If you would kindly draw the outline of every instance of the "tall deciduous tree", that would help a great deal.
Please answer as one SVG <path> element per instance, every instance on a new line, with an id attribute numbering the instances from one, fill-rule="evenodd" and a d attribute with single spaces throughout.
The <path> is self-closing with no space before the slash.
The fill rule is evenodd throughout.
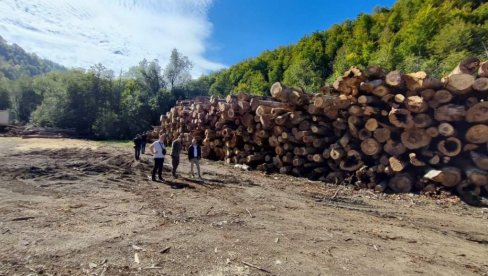
<path id="1" fill-rule="evenodd" d="M 172 51 L 169 63 L 166 67 L 164 73 L 166 79 L 170 86 L 172 90 L 176 87 L 182 84 L 191 79 L 190 72 L 193 66 L 193 65 L 187 56 L 183 56 L 175 47 Z"/>

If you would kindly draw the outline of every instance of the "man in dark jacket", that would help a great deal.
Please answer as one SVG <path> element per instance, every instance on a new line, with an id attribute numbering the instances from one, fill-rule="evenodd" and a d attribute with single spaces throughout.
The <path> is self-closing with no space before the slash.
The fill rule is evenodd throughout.
<path id="1" fill-rule="evenodd" d="M 200 171 L 199 161 L 201 158 L 201 148 L 197 143 L 196 139 L 194 138 L 193 137 L 192 142 L 192 143 L 188 149 L 188 157 L 191 164 L 191 177 L 194 177 L 194 173 L 193 166 L 195 165 L 197 168 L 198 175 L 199 179 L 202 179 Z"/>
<path id="2" fill-rule="evenodd" d="M 141 137 L 138 133 L 134 139 L 133 138 L 135 154 L 135 159 L 138 160 L 140 159 L 141 145 L 142 138 Z"/>
<path id="3" fill-rule="evenodd" d="M 180 134 L 172 143 L 172 150 L 171 154 L 172 162 L 172 173 L 173 177 L 177 178 L 176 172 L 179 165 L 180 159 L 180 155 L 182 148 L 182 135 Z"/>

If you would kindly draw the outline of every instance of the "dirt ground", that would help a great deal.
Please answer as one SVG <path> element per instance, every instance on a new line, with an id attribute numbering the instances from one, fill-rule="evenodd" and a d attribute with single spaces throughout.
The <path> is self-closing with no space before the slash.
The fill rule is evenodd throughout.
<path id="1" fill-rule="evenodd" d="M 81 140 L 64 140 L 0 138 L 0 275 L 265 275 L 488 275 L 488 209 L 467 206 L 455 197 L 430 198 L 420 195 L 386 195 L 280 175 L 267 175 L 257 172 L 244 172 L 218 162 L 203 161 L 203 183 L 188 178 L 189 165 L 183 155 L 178 180 L 169 175 L 170 160 L 165 160 L 165 183 L 148 181 L 147 175 L 151 166 L 151 157 L 143 154 L 141 162 L 133 162 L 130 149 Z"/>

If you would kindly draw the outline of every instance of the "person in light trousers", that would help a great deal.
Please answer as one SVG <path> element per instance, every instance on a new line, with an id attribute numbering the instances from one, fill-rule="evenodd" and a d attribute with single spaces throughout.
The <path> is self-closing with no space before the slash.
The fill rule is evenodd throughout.
<path id="1" fill-rule="evenodd" d="M 188 149 L 188 158 L 191 164 L 191 177 L 194 177 L 194 168 L 193 170 L 194 165 L 196 166 L 198 174 L 199 179 L 202 179 L 200 169 L 199 161 L 201 158 L 201 148 L 197 143 L 196 139 L 194 138 L 193 137 L 192 142 L 192 143 Z"/>

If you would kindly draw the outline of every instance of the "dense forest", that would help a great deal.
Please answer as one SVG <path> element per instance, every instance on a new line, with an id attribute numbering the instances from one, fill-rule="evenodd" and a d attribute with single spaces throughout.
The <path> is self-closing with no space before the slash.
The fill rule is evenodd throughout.
<path id="1" fill-rule="evenodd" d="M 210 94 L 224 95 L 230 92 L 248 91 L 254 94 L 262 94 L 267 92 L 271 84 L 277 81 L 282 81 L 286 84 L 300 86 L 311 92 L 316 91 L 327 82 L 335 78 L 353 65 L 364 67 L 371 64 L 379 65 L 388 70 L 400 70 L 407 72 L 422 70 L 439 77 L 451 70 L 464 57 L 472 55 L 487 58 L 488 52 L 484 44 L 488 44 L 488 2 L 481 0 L 400 0 L 390 9 L 377 7 L 372 14 L 361 14 L 354 20 L 335 25 L 325 31 L 317 32 L 303 38 L 295 45 L 288 46 L 265 52 L 258 57 L 246 60 L 211 76 L 213 82 L 210 88 Z"/>
<path id="2" fill-rule="evenodd" d="M 49 60 L 39 58 L 39 57 L 34 54 L 30 54 L 16 44 L 10 45 L 0 35 L 0 77 L 4 77 L 10 79 L 18 79 L 22 77 L 31 77 L 47 73 L 53 71 L 65 71 L 64 67 Z"/>
<path id="3" fill-rule="evenodd" d="M 372 14 L 361 14 L 354 20 L 344 22 L 324 31 L 314 33 L 301 39 L 297 44 L 266 51 L 257 57 L 249 59 L 221 71 L 192 80 L 189 74 L 193 64 L 183 54 L 173 49 L 169 63 L 163 68 L 157 60 L 150 61 L 144 60 L 123 74 L 117 76 L 99 63 L 86 70 L 63 70 L 61 66 L 28 54 L 17 45 L 9 45 L 0 38 L 0 109 L 10 108 L 19 124 L 29 122 L 43 126 L 74 128 L 82 135 L 105 139 L 129 138 L 137 132 L 148 129 L 159 121 L 159 115 L 167 111 L 177 100 L 200 95 L 223 95 L 243 91 L 260 95 L 267 94 L 272 82 L 281 81 L 289 85 L 301 86 L 308 92 L 314 92 L 353 65 L 364 67 L 371 64 L 379 65 L 389 70 L 396 69 L 408 72 L 423 70 L 435 76 L 442 76 L 452 69 L 462 58 L 473 55 L 486 59 L 488 55 L 486 47 L 488 35 L 488 3 L 482 0 L 400 0 L 391 8 L 376 7 Z"/>

